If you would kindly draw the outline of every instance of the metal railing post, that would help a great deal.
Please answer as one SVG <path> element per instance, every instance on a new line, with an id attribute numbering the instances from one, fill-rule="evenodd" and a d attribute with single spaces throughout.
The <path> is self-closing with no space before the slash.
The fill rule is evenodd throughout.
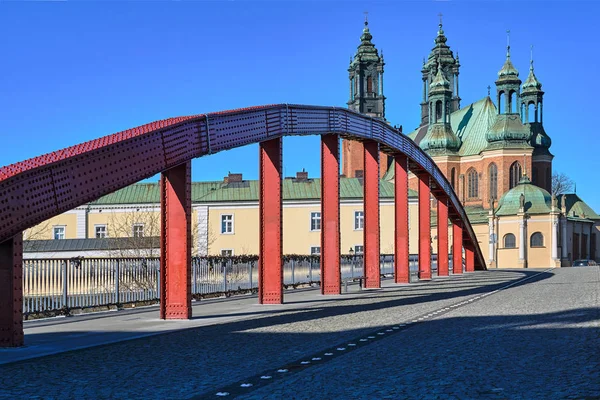
<path id="1" fill-rule="evenodd" d="M 250 290 L 254 289 L 253 288 L 253 271 L 254 261 L 250 261 L 249 264 L 249 276 Z"/>
<path id="2" fill-rule="evenodd" d="M 63 263 L 62 280 L 63 278 L 63 308 L 69 307 L 68 306 L 68 287 L 67 280 L 68 276 L 67 272 L 68 264 L 67 260 L 64 260 Z"/>
<path id="3" fill-rule="evenodd" d="M 292 284 L 295 284 L 295 260 L 293 259 L 291 259 L 291 278 Z"/>
<path id="4" fill-rule="evenodd" d="M 222 264 L 223 276 L 223 291 L 226 292 L 227 290 L 227 263 L 225 260 Z"/>
<path id="5" fill-rule="evenodd" d="M 120 260 L 116 258 L 115 277 L 115 302 L 117 305 L 120 304 Z"/>
<path id="6" fill-rule="evenodd" d="M 197 290 L 197 271 L 196 264 L 198 264 L 194 262 L 194 260 L 193 258 L 191 263 L 192 271 L 192 294 L 196 294 Z"/>

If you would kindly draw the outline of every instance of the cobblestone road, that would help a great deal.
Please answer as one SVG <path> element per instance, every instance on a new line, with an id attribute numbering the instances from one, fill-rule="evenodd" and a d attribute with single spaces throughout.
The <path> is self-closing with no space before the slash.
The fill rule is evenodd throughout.
<path id="1" fill-rule="evenodd" d="M 258 314 L 251 319 L 192 329 L 0 366 L 0 398 L 66 398 L 81 399 L 112 398 L 177 399 L 194 398 L 299 399 L 332 398 L 355 399 L 388 398 L 529 399 L 600 398 L 600 271 L 598 267 L 535 271 L 496 271 L 480 272 L 407 286 L 391 287 L 315 305 L 307 301 L 305 310 L 292 310 L 266 315 Z"/>

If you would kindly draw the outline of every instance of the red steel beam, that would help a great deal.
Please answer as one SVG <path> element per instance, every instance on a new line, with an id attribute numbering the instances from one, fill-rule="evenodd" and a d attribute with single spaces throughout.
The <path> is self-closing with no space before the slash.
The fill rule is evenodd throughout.
<path id="1" fill-rule="evenodd" d="M 17 234 L 12 238 L 0 243 L 0 347 L 16 347 L 24 345 L 23 319 L 22 310 L 23 306 L 22 289 L 23 260 L 22 255 L 23 249 L 22 234 Z"/>
<path id="2" fill-rule="evenodd" d="M 161 191 L 161 284 L 160 319 L 190 319 L 192 315 L 191 306 L 191 160 L 180 165 L 169 169 L 161 173 L 160 187 Z"/>
<path id="3" fill-rule="evenodd" d="M 394 157 L 394 173 L 395 195 L 395 283 L 409 283 L 409 240 L 408 217 L 408 163 L 407 156 L 403 154 L 397 153 Z"/>
<path id="4" fill-rule="evenodd" d="M 463 229 L 459 221 L 453 221 L 453 274 L 462 274 L 463 270 L 462 263 L 462 249 Z"/>
<path id="5" fill-rule="evenodd" d="M 339 135 L 323 135 L 321 138 L 321 212 L 321 294 L 341 294 L 340 251 L 340 224 L 339 179 Z"/>
<path id="6" fill-rule="evenodd" d="M 282 163 L 282 138 L 276 138 L 260 143 L 259 156 L 259 178 L 260 182 L 259 205 L 260 214 L 259 235 L 259 304 L 279 304 L 283 303 L 282 242 L 282 183 L 281 179 Z"/>
<path id="7" fill-rule="evenodd" d="M 446 198 L 440 198 L 437 203 L 437 252 L 438 276 L 449 276 L 449 271 L 448 232 L 448 206 Z"/>
<path id="8" fill-rule="evenodd" d="M 426 173 L 418 174 L 418 189 L 419 217 L 419 279 L 423 280 L 427 280 L 431 279 L 431 218 L 430 214 L 431 210 L 430 193 L 430 176 Z"/>
<path id="9" fill-rule="evenodd" d="M 465 246 L 465 272 L 474 272 L 474 251 L 471 244 Z"/>
<path id="10" fill-rule="evenodd" d="M 365 288 L 380 288 L 380 242 L 379 187 L 379 144 L 374 141 L 366 141 L 364 144 L 364 243 L 364 262 Z"/>

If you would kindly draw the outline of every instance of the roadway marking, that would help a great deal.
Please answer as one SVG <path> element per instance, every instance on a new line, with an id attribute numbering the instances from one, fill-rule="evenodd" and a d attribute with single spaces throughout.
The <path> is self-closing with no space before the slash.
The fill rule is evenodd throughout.
<path id="1" fill-rule="evenodd" d="M 333 359 L 370 344 L 376 341 L 385 339 L 385 332 L 380 331 L 365 338 L 355 340 L 346 345 L 351 347 L 346 352 L 346 347 L 339 346 L 335 346 L 311 356 L 312 361 L 317 361 L 315 364 L 305 360 L 292 362 L 281 368 L 276 370 L 279 374 L 279 376 L 268 375 L 268 372 L 264 372 L 255 376 L 237 382 L 224 387 L 221 391 L 208 393 L 201 395 L 192 397 L 191 400 L 208 399 L 217 397 L 225 397 L 242 395 L 265 386 L 277 379 L 279 379 L 287 373 L 299 372 L 319 363 L 322 359 L 322 355 L 329 357 L 324 362 Z M 513 286 L 531 279 L 541 274 L 552 270 L 552 267 L 536 274 L 516 281 L 492 291 L 477 295 L 467 300 L 445 307 L 439 309 L 412 320 L 392 326 L 384 327 L 385 331 L 394 334 L 399 333 L 416 325 L 427 322 L 426 319 L 430 317 L 437 317 L 440 315 L 452 312 L 455 308 L 471 304 L 488 296 L 509 288 Z M 334 349 L 338 351 L 336 354 L 333 353 Z"/>

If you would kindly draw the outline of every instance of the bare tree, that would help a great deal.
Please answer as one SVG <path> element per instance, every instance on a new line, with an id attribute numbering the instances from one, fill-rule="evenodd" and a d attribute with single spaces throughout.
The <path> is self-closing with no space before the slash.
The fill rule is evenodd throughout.
<path id="1" fill-rule="evenodd" d="M 555 172 L 552 176 L 552 194 L 557 195 L 566 193 L 574 191 L 574 181 L 570 177 L 563 173 Z"/>

